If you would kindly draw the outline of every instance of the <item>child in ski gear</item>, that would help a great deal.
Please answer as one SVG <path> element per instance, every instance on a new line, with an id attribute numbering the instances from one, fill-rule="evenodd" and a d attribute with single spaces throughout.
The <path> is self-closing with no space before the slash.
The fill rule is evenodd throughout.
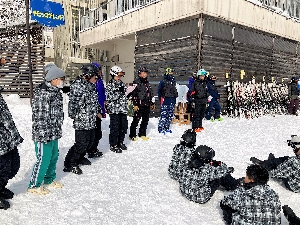
<path id="1" fill-rule="evenodd" d="M 204 117 L 206 108 L 207 100 L 209 95 L 207 87 L 207 83 L 205 79 L 205 77 L 207 73 L 204 69 L 200 69 L 197 73 L 197 77 L 193 83 L 192 86 L 191 93 L 191 97 L 190 99 L 192 108 L 194 108 L 194 114 L 192 118 L 192 127 L 196 132 L 200 132 L 204 129 L 202 125 L 202 121 Z"/>
<path id="2" fill-rule="evenodd" d="M 113 66 L 110 70 L 110 74 L 112 79 L 107 83 L 106 90 L 106 100 L 107 112 L 110 118 L 110 131 L 109 138 L 110 150 L 117 153 L 122 153 L 122 150 L 128 150 L 124 143 L 125 135 L 127 133 L 128 125 L 127 115 L 128 109 L 128 101 L 127 97 L 125 93 L 127 88 L 125 84 L 121 79 L 126 73 L 118 66 Z"/>
<path id="3" fill-rule="evenodd" d="M 20 158 L 17 147 L 19 144 L 23 142 L 23 138 L 20 135 L 16 127 L 11 114 L 6 103 L 1 94 L 0 95 L 0 209 L 7 209 L 11 206 L 7 200 L 13 198 L 14 193 L 6 187 L 8 180 L 12 179 L 17 173 L 20 167 Z M 2 67 L 5 64 L 5 60 L 2 57 L 1 62 Z M 3 90 L 3 87 L 0 87 L 0 94 Z M 0 73 L 0 77 L 2 76 Z"/>
<path id="4" fill-rule="evenodd" d="M 280 217 L 281 204 L 279 200 L 278 194 L 273 190 L 267 184 L 269 178 L 268 171 L 264 168 L 257 165 L 251 165 L 247 167 L 246 176 L 244 180 L 244 184 L 240 186 L 230 194 L 221 201 L 220 206 L 223 211 L 223 217 L 226 224 L 270 224 L 277 225 L 281 223 L 281 215 Z"/>
<path id="5" fill-rule="evenodd" d="M 282 206 L 283 212 L 290 225 L 299 225 L 300 223 L 300 218 L 296 216 L 296 215 L 292 209 L 287 205 L 285 205 L 283 207 Z"/>
<path id="6" fill-rule="evenodd" d="M 70 86 L 70 94 L 68 108 L 68 113 L 70 118 L 73 119 L 73 127 L 75 130 L 75 141 L 74 145 L 70 148 L 65 158 L 64 165 L 64 172 L 72 172 L 76 174 L 82 174 L 82 170 L 80 169 L 79 164 L 86 165 L 90 165 L 91 163 L 86 157 L 85 159 L 86 152 L 88 155 L 92 154 L 96 154 L 95 149 L 92 148 L 94 143 L 95 135 L 96 119 L 97 117 L 101 119 L 101 115 L 102 111 L 101 107 L 98 103 L 98 96 L 95 87 L 99 70 L 97 67 L 92 64 L 86 64 L 81 67 L 82 74 L 75 79 Z"/>
<path id="7" fill-rule="evenodd" d="M 170 131 L 170 126 L 172 119 L 174 115 L 174 107 L 176 103 L 176 98 L 178 97 L 178 93 L 176 87 L 175 77 L 173 75 L 174 71 L 170 68 L 166 68 L 166 72 L 164 75 L 163 80 L 160 81 L 158 88 L 158 98 L 160 102 L 161 108 L 160 117 L 158 125 L 158 129 L 159 133 L 167 134 L 165 133 L 167 132 L 172 133 L 171 129 Z"/>
<path id="8" fill-rule="evenodd" d="M 102 118 L 106 118 L 106 112 L 105 108 L 106 100 L 105 88 L 103 80 L 103 74 L 101 65 L 95 62 L 93 62 L 91 63 L 99 69 L 98 78 L 96 84 L 96 88 L 98 95 L 98 101 L 101 106 L 102 110 Z"/>
<path id="9" fill-rule="evenodd" d="M 298 88 L 298 83 L 297 85 L 299 78 L 297 77 L 293 77 L 290 84 L 288 86 L 288 96 L 290 100 L 290 103 L 288 109 L 288 113 L 292 115 L 298 115 L 297 112 L 299 108 L 299 96 L 300 92 Z"/>
<path id="10" fill-rule="evenodd" d="M 282 179 L 283 182 L 288 190 L 298 193 L 300 192 L 300 137 L 298 136 L 293 136 L 289 144 L 293 149 L 293 150 L 296 155 L 291 157 L 287 156 L 277 158 L 271 153 L 269 154 L 269 158 L 266 160 L 260 160 L 252 156 L 249 160 L 256 164 L 260 165 L 265 168 L 269 171 L 272 178 Z"/>
<path id="11" fill-rule="evenodd" d="M 199 145 L 196 149 L 189 162 L 187 167 L 184 169 L 182 177 L 179 182 L 180 186 L 180 193 L 188 199 L 195 202 L 202 204 L 208 202 L 211 198 L 220 185 L 224 186 L 228 190 L 234 190 L 238 185 L 238 181 L 229 174 L 235 170 L 231 167 L 227 167 L 225 163 L 218 161 L 212 160 L 215 155 L 215 151 L 211 148 L 205 145 Z"/>
<path id="12" fill-rule="evenodd" d="M 180 144 L 175 145 L 173 149 L 173 153 L 171 162 L 168 169 L 169 175 L 172 179 L 179 181 L 181 178 L 184 170 L 190 160 L 191 156 L 194 154 L 195 150 L 194 145 L 195 147 L 196 139 L 196 134 L 194 130 L 190 129 L 189 129 L 184 132 L 184 133 L 181 138 Z"/>
<path id="13" fill-rule="evenodd" d="M 212 116 L 212 109 L 214 108 L 215 111 L 213 116 L 215 120 L 220 120 L 222 119 L 220 116 L 221 107 L 218 101 L 218 100 L 220 97 L 220 95 L 218 91 L 216 85 L 215 87 L 216 76 L 212 75 L 208 75 L 207 78 L 207 85 L 208 91 L 210 95 L 208 98 L 209 100 L 209 104 L 206 110 L 206 114 L 205 118 L 208 120 L 210 120 Z"/>
<path id="14" fill-rule="evenodd" d="M 138 137 L 143 138 L 141 139 L 146 140 L 150 139 L 146 136 L 146 131 L 148 124 L 150 112 L 151 109 L 154 110 L 155 106 L 153 102 L 152 103 L 153 94 L 151 86 L 148 80 L 147 79 L 147 75 L 148 71 L 147 68 L 143 67 L 138 70 L 138 77 L 133 81 L 133 85 L 135 85 L 135 88 L 131 93 L 133 104 L 134 113 L 133 114 L 133 119 L 130 128 L 129 140 L 135 141 L 139 138 L 136 137 L 136 130 L 140 120 L 142 118 L 138 134 Z"/>
<path id="15" fill-rule="evenodd" d="M 194 108 L 191 107 L 191 92 L 193 83 L 197 77 L 197 72 L 195 72 L 191 75 L 193 76 L 189 79 L 188 88 L 187 99 L 188 103 L 187 104 L 187 108 L 186 112 L 189 113 L 194 113 Z"/>
<path id="16" fill-rule="evenodd" d="M 98 78 L 96 82 L 96 89 L 98 96 L 98 103 L 100 104 L 102 111 L 101 116 L 102 114 L 102 118 L 106 117 L 105 104 L 106 99 L 104 83 L 103 82 L 102 70 L 101 65 L 95 62 L 93 62 L 91 63 L 99 69 Z M 97 149 L 99 142 L 102 137 L 102 133 L 101 124 L 102 121 L 101 118 L 97 117 L 96 116 L 96 121 L 95 136 L 94 143 L 92 147 L 91 146 L 91 151 L 88 155 L 89 158 L 101 157 L 103 154 L 102 152 Z"/>
<path id="17" fill-rule="evenodd" d="M 64 118 L 63 107 L 63 98 L 60 88 L 63 88 L 65 75 L 64 71 L 63 71 L 54 64 L 48 64 L 45 68 L 45 82 L 44 82 L 35 88 L 32 104 L 32 138 L 34 142 L 35 149 L 37 160 L 33 168 L 28 189 L 30 193 L 43 195 L 48 194 L 50 191 L 41 184 L 56 188 L 61 188 L 63 185 L 55 180 L 56 176 L 56 168 L 59 152 L 58 141 L 62 136 L 62 126 Z"/>

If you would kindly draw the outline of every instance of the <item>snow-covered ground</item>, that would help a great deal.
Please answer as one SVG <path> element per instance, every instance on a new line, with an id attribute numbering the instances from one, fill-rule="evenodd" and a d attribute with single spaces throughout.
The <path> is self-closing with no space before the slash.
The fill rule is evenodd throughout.
<path id="1" fill-rule="evenodd" d="M 7 102 L 19 131 L 25 140 L 19 147 L 21 159 L 21 167 L 16 177 L 9 181 L 8 187 L 17 194 L 10 202 L 12 207 L 7 210 L 1 210 L 0 219 L 2 225 L 29 224 L 57 224 L 61 225 L 70 224 L 156 224 L 185 224 L 218 225 L 223 224 L 219 202 L 228 192 L 219 189 L 208 203 L 201 205 L 190 201 L 181 196 L 177 182 L 169 178 L 167 170 L 170 162 L 174 145 L 178 143 L 183 132 L 191 126 L 185 125 L 172 125 L 173 134 L 165 137 L 157 133 L 157 118 L 151 118 L 148 128 L 149 141 L 130 142 L 127 136 L 125 142 L 129 149 L 121 154 L 117 154 L 109 151 L 108 137 L 109 133 L 109 117 L 102 121 L 103 137 L 100 141 L 99 147 L 105 155 L 98 159 L 92 159 L 92 166 L 82 166 L 83 175 L 62 172 L 65 155 L 74 142 L 74 131 L 72 127 L 72 121 L 66 116 L 63 128 L 63 136 L 60 142 L 60 155 L 57 166 L 57 179 L 65 185 L 63 189 L 53 190 L 46 196 L 36 196 L 26 192 L 35 158 L 33 143 L 31 139 L 31 109 L 28 99 L 19 99 L 17 95 L 3 96 Z M 245 176 L 245 170 L 249 163 L 249 157 L 254 156 L 262 159 L 267 158 L 269 153 L 273 152 L 276 156 L 293 155 L 292 149 L 288 146 L 286 140 L 290 139 L 291 134 L 300 134 L 300 117 L 284 115 L 285 116 L 265 117 L 250 120 L 227 118 L 221 122 L 204 121 L 205 130 L 197 135 L 197 145 L 205 144 L 215 149 L 216 153 L 215 160 L 221 160 L 236 169 L 232 176 L 237 178 Z M 282 184 L 271 179 L 268 184 L 279 194 L 282 205 L 287 204 L 300 216 L 299 200 L 300 196 L 285 189 Z M 67 96 L 64 96 L 65 112 L 67 108 Z M 282 225 L 288 223 L 282 213 Z M 129 123 L 133 120 L 129 117 Z"/>

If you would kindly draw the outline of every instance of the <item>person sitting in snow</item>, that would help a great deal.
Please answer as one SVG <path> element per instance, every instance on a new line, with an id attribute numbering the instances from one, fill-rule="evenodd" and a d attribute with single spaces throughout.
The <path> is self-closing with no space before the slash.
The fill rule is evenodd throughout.
<path id="1" fill-rule="evenodd" d="M 208 202 L 221 184 L 227 190 L 234 190 L 239 184 L 238 180 L 237 180 L 230 175 L 235 170 L 231 167 L 228 167 L 224 162 L 212 160 L 215 155 L 215 151 L 211 148 L 205 145 L 201 145 L 197 147 L 195 152 L 189 161 L 188 166 L 184 169 L 182 177 L 179 182 L 180 186 L 180 193 L 188 199 L 195 202 L 202 204 Z"/>
<path id="2" fill-rule="evenodd" d="M 28 192 L 39 195 L 45 195 L 51 192 L 43 186 L 43 182 L 47 187 L 57 188 L 61 188 L 64 186 L 59 182 L 55 181 L 56 175 L 56 168 L 59 152 L 58 140 L 62 137 L 62 126 L 64 118 L 63 107 L 63 98 L 60 88 L 63 88 L 65 76 L 64 72 L 54 64 L 48 64 L 45 68 L 46 75 L 44 80 L 47 80 L 35 88 L 34 95 L 32 102 L 32 136 L 34 143 L 37 160 L 33 168 L 29 185 L 28 186 Z"/>
<path id="3" fill-rule="evenodd" d="M 216 86 L 215 87 L 216 76 L 212 75 L 208 75 L 207 78 L 207 85 L 208 91 L 210 95 L 208 98 L 209 103 L 205 113 L 205 118 L 212 121 L 217 120 L 221 121 L 223 120 L 220 116 L 221 107 L 219 102 L 218 101 L 219 97 L 220 99 L 220 95 Z M 214 107 L 214 115 L 212 119 L 212 111 Z"/>
<path id="4" fill-rule="evenodd" d="M 249 160 L 256 164 L 260 165 L 266 168 L 270 173 L 272 178 L 276 178 L 281 179 L 288 190 L 298 193 L 300 192 L 300 137 L 295 135 L 296 136 L 293 135 L 291 140 L 289 141 L 289 145 L 293 148 L 294 154 L 296 155 L 291 157 L 287 156 L 275 158 L 275 156 L 271 153 L 269 154 L 269 158 L 266 160 L 260 160 L 252 156 Z"/>
<path id="5" fill-rule="evenodd" d="M 166 71 L 164 75 L 163 80 L 160 81 L 158 88 L 158 98 L 160 102 L 161 107 L 160 118 L 158 124 L 158 130 L 160 134 L 172 133 L 172 131 L 170 127 L 171 122 L 174 115 L 174 109 L 176 102 L 176 98 L 178 97 L 178 93 L 176 87 L 176 83 L 175 78 L 173 75 L 174 71 L 170 68 L 166 68 Z"/>
<path id="6" fill-rule="evenodd" d="M 1 93 L 0 96 L 0 208 L 5 210 L 10 207 L 10 203 L 6 199 L 13 199 L 14 193 L 6 187 L 8 181 L 14 177 L 17 173 L 20 167 L 20 158 L 17 146 L 24 141 L 20 135 L 13 120 L 13 118 L 3 97 Z M 5 66 L 5 59 L 0 57 L 1 59 L 1 66 Z M 0 87 L 0 93 L 2 92 L 3 88 L 4 87 Z M 0 77 L 4 76 L 0 74 Z"/>
<path id="7" fill-rule="evenodd" d="M 175 145 L 173 149 L 173 153 L 171 162 L 168 169 L 169 175 L 172 179 L 179 181 L 181 179 L 184 169 L 195 151 L 194 147 L 196 142 L 196 133 L 191 129 L 187 129 L 184 133 L 181 138 L 180 144 Z"/>
<path id="8" fill-rule="evenodd" d="M 246 168 L 246 176 L 244 179 L 244 184 L 240 186 L 220 202 L 220 206 L 223 211 L 223 218 L 226 224 L 272 224 L 276 225 L 281 223 L 281 214 L 280 216 L 281 205 L 278 194 L 267 185 L 269 179 L 269 175 L 267 170 L 261 166 L 252 164 Z"/>

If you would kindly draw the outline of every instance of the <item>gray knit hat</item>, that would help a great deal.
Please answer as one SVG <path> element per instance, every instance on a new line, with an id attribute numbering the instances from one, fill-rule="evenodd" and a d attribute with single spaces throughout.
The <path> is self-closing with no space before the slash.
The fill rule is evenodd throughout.
<path id="1" fill-rule="evenodd" d="M 45 72 L 46 76 L 45 79 L 46 81 L 50 81 L 58 78 L 65 77 L 65 72 L 59 68 L 54 64 L 47 64 L 45 67 Z"/>

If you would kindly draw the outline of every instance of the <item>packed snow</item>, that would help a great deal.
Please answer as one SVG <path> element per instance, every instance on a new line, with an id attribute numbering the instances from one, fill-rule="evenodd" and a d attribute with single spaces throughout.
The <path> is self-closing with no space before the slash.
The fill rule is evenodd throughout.
<path id="1" fill-rule="evenodd" d="M 62 189 L 51 189 L 51 194 L 44 196 L 37 196 L 26 192 L 35 158 L 34 146 L 31 137 L 31 108 L 28 99 L 21 99 L 16 95 L 3 95 L 11 112 L 19 132 L 25 140 L 19 147 L 19 151 L 21 159 L 21 167 L 16 177 L 9 181 L 8 188 L 15 192 L 15 197 L 9 201 L 12 207 L 7 210 L 1 210 L 1 225 L 30 224 L 57 224 L 61 225 L 74 224 L 172 224 L 188 225 L 192 224 L 211 225 L 217 225 L 224 224 L 221 210 L 219 206 L 220 200 L 230 192 L 219 189 L 208 203 L 201 205 L 187 200 L 180 194 L 178 183 L 168 177 L 168 169 L 174 146 L 179 143 L 182 133 L 191 126 L 185 125 L 171 124 L 172 134 L 166 137 L 157 132 L 158 118 L 151 118 L 149 123 L 148 130 L 149 141 L 138 140 L 132 143 L 127 136 L 125 140 L 128 150 L 118 154 L 110 151 L 108 142 L 109 128 L 109 117 L 102 120 L 103 137 L 100 141 L 98 148 L 104 153 L 103 158 L 91 159 L 93 165 L 87 166 L 82 166 L 83 175 L 62 172 L 64 158 L 69 148 L 74 144 L 74 132 L 71 119 L 67 117 L 67 108 L 68 96 L 64 94 L 64 101 L 65 119 L 63 127 L 63 136 L 60 140 L 60 155 L 57 165 L 57 180 L 65 184 Z M 292 149 L 286 143 L 292 134 L 300 134 L 299 126 L 300 122 L 300 117 L 286 115 L 276 116 L 266 116 L 250 120 L 224 117 L 224 121 L 218 122 L 204 121 L 204 131 L 197 134 L 197 145 L 204 144 L 213 148 L 216 152 L 215 160 L 220 160 L 235 168 L 234 177 L 239 178 L 245 176 L 245 169 L 250 164 L 249 157 L 255 156 L 261 159 L 267 158 L 269 153 L 273 152 L 276 156 L 293 155 Z M 288 204 L 298 216 L 300 216 L 299 195 L 287 190 L 281 182 L 270 179 L 269 184 L 279 195 L 282 205 Z M 282 225 L 288 223 L 282 212 Z M 129 126 L 132 118 L 128 116 Z"/>

